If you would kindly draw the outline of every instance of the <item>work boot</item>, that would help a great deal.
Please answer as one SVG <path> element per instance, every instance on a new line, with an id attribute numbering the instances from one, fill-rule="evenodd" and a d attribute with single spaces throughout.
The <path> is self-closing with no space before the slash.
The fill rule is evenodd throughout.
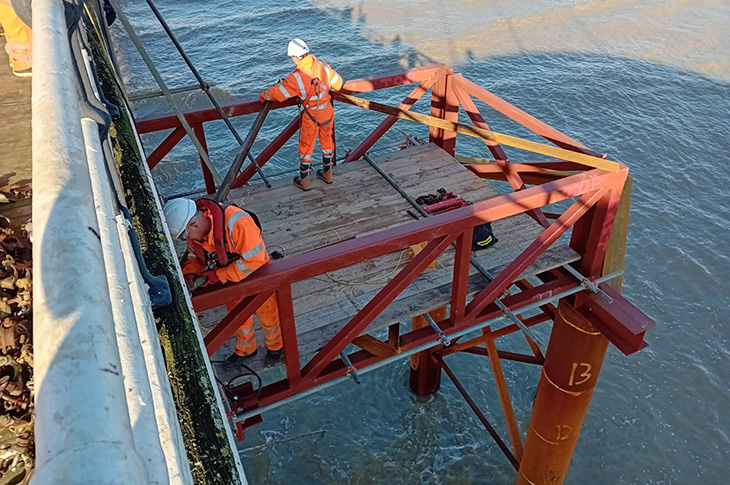
<path id="1" fill-rule="evenodd" d="M 17 70 L 13 68 L 12 71 L 13 74 L 18 77 L 31 77 L 32 75 L 32 68 L 22 69 Z"/>
<path id="2" fill-rule="evenodd" d="M 264 367 L 267 368 L 273 367 L 280 363 L 283 359 L 283 348 L 275 351 L 268 350 L 265 358 Z"/>
<path id="3" fill-rule="evenodd" d="M 305 191 L 309 191 L 311 189 L 310 180 L 310 170 L 311 164 L 300 163 L 300 175 L 294 178 L 294 185 Z"/>
<path id="4" fill-rule="evenodd" d="M 242 365 L 247 364 L 251 359 L 251 358 L 257 354 L 257 348 L 252 353 L 244 356 L 234 353 L 225 360 L 224 364 L 227 369 L 236 369 L 242 367 Z"/>
<path id="5" fill-rule="evenodd" d="M 333 174 L 332 169 L 333 165 L 333 161 L 331 157 L 323 157 L 323 168 L 317 171 L 317 177 L 323 181 L 328 184 L 333 184 Z"/>

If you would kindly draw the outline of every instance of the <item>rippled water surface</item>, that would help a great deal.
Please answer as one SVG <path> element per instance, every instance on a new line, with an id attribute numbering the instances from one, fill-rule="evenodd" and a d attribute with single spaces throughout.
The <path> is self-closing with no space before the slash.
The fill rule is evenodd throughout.
<path id="1" fill-rule="evenodd" d="M 730 259 L 728 222 L 730 122 L 730 4 L 727 0 L 607 1 L 532 1 L 296 0 L 250 1 L 244 2 L 158 1 L 158 6 L 205 78 L 215 84 L 220 101 L 251 97 L 289 72 L 291 65 L 283 53 L 290 37 L 302 37 L 347 79 L 387 73 L 433 62 L 447 62 L 465 76 L 592 148 L 629 165 L 634 184 L 624 290 L 630 299 L 659 323 L 647 339 L 651 347 L 628 358 L 610 348 L 582 431 L 566 484 L 725 484 L 730 473 L 730 325 L 728 318 Z M 380 483 L 509 484 L 515 473 L 448 381 L 434 398 L 420 400 L 408 393 L 406 361 L 363 376 L 362 386 L 344 384 L 266 414 L 264 424 L 250 431 L 242 448 L 322 429 L 327 433 L 242 453 L 245 466 L 253 483 Z M 126 10 L 170 87 L 195 83 L 143 2 L 128 2 Z M 487 360 L 458 354 L 451 364 L 500 433 L 506 433 Z M 163 193 L 168 195 L 202 187 L 197 159 L 190 145 L 183 144 L 153 171 Z M 505 362 L 505 370 L 521 429 L 526 431 L 539 373 L 537 368 Z M 338 106 L 338 150 L 352 147 L 376 126 L 382 117 Z M 130 93 L 153 87 L 152 78 L 115 25 L 125 78 Z M 212 159 L 223 172 L 237 146 L 220 122 L 205 126 Z M 271 114 L 253 151 L 260 151 L 292 116 L 290 111 Z M 296 145 L 291 141 L 266 168 L 271 173 L 295 167 Z M 147 100 L 134 105 L 138 117 L 169 112 L 163 100 Z M 485 109 L 488 123 L 496 130 L 522 136 L 526 133 Z M 425 129 L 399 122 L 385 143 L 409 133 L 426 137 Z M 480 144 L 459 138 L 457 152 L 486 157 Z M 404 97 L 409 88 L 379 93 L 375 98 L 395 103 Z M 207 106 L 204 99 L 190 95 L 181 99 L 186 106 Z M 144 138 L 149 153 L 163 136 L 151 135 Z M 252 118 L 236 118 L 235 125 L 245 134 Z"/>

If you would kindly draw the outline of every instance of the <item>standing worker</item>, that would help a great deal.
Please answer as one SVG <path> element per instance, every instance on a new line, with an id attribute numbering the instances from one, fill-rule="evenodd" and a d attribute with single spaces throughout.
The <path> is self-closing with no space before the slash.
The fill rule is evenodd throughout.
<path id="1" fill-rule="evenodd" d="M 17 15 L 11 4 L 11 0 L 0 0 L 0 25 L 2 26 L 6 40 L 5 49 L 8 55 L 11 68 L 14 75 L 20 77 L 30 77 L 32 73 L 32 31 Z"/>
<path id="2" fill-rule="evenodd" d="M 334 140 L 333 136 L 334 110 L 329 93 L 330 89 L 339 90 L 342 85 L 342 79 L 327 63 L 318 61 L 310 52 L 305 42 L 300 39 L 295 39 L 288 43 L 287 54 L 296 65 L 296 69 L 279 83 L 260 94 L 260 102 L 273 101 L 280 102 L 293 97 L 299 97 L 304 112 L 301 121 L 299 145 L 300 175 L 294 178 L 294 185 L 306 191 L 310 190 L 310 173 L 314 146 L 318 134 L 323 157 L 323 168 L 317 171 L 317 177 L 329 184 L 333 183 L 332 169 L 334 161 Z"/>
<path id="3" fill-rule="evenodd" d="M 261 236 L 259 223 L 252 215 L 234 205 L 223 205 L 208 199 L 193 200 L 179 197 L 166 203 L 163 210 L 171 235 L 177 238 L 186 238 L 188 246 L 183 267 L 183 272 L 188 289 L 193 289 L 197 277 L 206 277 L 204 285 L 241 281 L 260 267 L 271 262 Z M 281 361 L 283 345 L 275 293 L 255 312 L 264 329 L 267 352 L 265 366 L 269 367 Z M 236 332 L 235 352 L 225 361 L 231 365 L 237 366 L 256 354 L 257 350 L 252 316 Z M 226 307 L 230 312 L 240 301 L 226 303 Z"/>

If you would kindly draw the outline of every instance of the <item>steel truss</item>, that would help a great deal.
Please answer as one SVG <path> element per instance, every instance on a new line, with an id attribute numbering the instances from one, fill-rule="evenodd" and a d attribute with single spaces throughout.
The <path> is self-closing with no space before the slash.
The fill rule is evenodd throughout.
<path id="1" fill-rule="evenodd" d="M 494 160 L 466 164 L 479 177 L 507 181 L 515 192 L 452 211 L 435 218 L 424 219 L 301 254 L 262 267 L 242 282 L 200 289 L 193 294 L 194 309 L 199 312 L 235 301 L 241 301 L 205 337 L 206 352 L 212 356 L 270 295 L 276 295 L 280 315 L 286 378 L 260 388 L 255 399 L 250 384 L 233 389 L 231 416 L 242 440 L 244 427 L 260 421 L 260 412 L 337 381 L 354 368 L 362 373 L 392 361 L 439 345 L 438 335 L 430 325 L 399 334 L 398 325 L 392 325 L 384 342 L 362 333 L 375 318 L 453 242 L 456 246 L 449 313 L 434 324 L 453 341 L 433 354 L 516 468 L 523 451 L 499 360 L 503 359 L 542 365 L 546 357 L 528 337 L 533 356 L 497 350 L 495 339 L 521 330 L 515 323 L 493 330 L 487 325 L 512 311 L 527 328 L 555 318 L 556 309 L 550 302 L 558 296 L 578 295 L 570 299 L 593 315 L 595 326 L 626 355 L 644 347 L 644 332 L 654 324 L 616 291 L 596 282 L 604 274 L 603 261 L 628 170 L 508 103 L 442 65 L 433 65 L 386 77 L 349 81 L 333 99 L 389 115 L 344 160 L 345 164 L 360 159 L 401 117 L 429 125 L 430 139 L 454 156 L 456 132 L 481 137 Z M 298 347 L 291 287 L 293 283 L 409 247 L 426 240 L 427 247 L 412 259 L 330 340 L 302 366 Z M 543 232 L 494 279 L 472 297 L 467 296 L 473 227 L 509 217 L 526 212 L 544 227 Z M 491 427 L 443 359 L 457 351 L 489 356 L 509 434 L 511 451 Z M 539 282 L 520 280 L 518 276 L 571 227 L 570 246 L 582 256 L 569 270 L 562 268 L 538 275 Z M 471 97 L 482 102 L 552 143 L 545 145 L 491 132 Z M 146 160 L 153 169 L 186 134 L 176 116 L 137 121 L 139 133 L 173 130 Z M 398 107 L 386 107 L 348 95 L 408 84 L 417 85 Z M 295 117 L 255 159 L 260 168 L 299 130 L 300 118 Z M 218 109 L 185 113 L 185 118 L 205 146 L 203 123 L 222 119 Z M 554 157 L 554 161 L 510 163 L 502 144 Z M 256 100 L 223 107 L 228 117 L 257 113 L 263 106 Z M 411 114 L 408 110 L 431 89 L 431 116 Z M 236 177 L 233 187 L 245 185 L 256 173 L 256 167 L 250 164 Z M 573 200 L 562 214 L 544 213 L 542 208 L 552 203 Z M 206 165 L 201 163 L 208 193 L 216 191 Z M 458 124 L 459 108 L 464 108 L 473 125 Z M 460 343 L 463 334 L 481 328 L 482 335 Z M 351 343 L 361 349 L 348 355 L 348 364 L 340 356 Z M 293 100 L 272 105 L 275 110 L 295 105 Z M 540 313 L 529 317 L 519 314 L 527 309 L 539 309 Z M 576 270 L 587 278 L 583 281 L 576 280 Z"/>

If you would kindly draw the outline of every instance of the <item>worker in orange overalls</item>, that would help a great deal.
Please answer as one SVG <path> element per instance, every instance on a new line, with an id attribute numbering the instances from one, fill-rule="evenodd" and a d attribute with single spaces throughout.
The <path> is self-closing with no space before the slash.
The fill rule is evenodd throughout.
<path id="1" fill-rule="evenodd" d="M 207 277 L 203 285 L 241 281 L 260 267 L 270 262 L 257 220 L 249 213 L 233 205 L 223 205 L 208 199 L 193 200 L 180 198 L 166 203 L 163 210 L 171 234 L 176 238 L 187 236 L 188 249 L 184 258 L 183 272 L 188 288 L 192 290 L 197 276 Z M 265 365 L 270 367 L 281 361 L 283 344 L 275 295 L 271 295 L 256 312 L 265 332 L 265 343 L 268 350 Z M 226 360 L 229 364 L 238 365 L 257 352 L 252 316 L 237 330 L 235 352 Z M 241 300 L 227 303 L 226 307 L 230 312 Z"/>
<path id="2" fill-rule="evenodd" d="M 14 75 L 21 77 L 30 77 L 32 73 L 32 31 L 16 14 L 12 6 L 10 0 L 0 0 L 0 25 L 2 26 L 6 40 L 5 50 L 8 54 L 11 67 Z"/>
<path id="3" fill-rule="evenodd" d="M 332 169 L 334 162 L 334 140 L 333 136 L 334 110 L 329 93 L 331 89 L 339 90 L 343 83 L 341 77 L 327 63 L 319 61 L 311 54 L 305 42 L 300 39 L 295 39 L 288 43 L 287 54 L 296 65 L 296 69 L 279 83 L 260 94 L 260 102 L 273 101 L 280 102 L 290 98 L 299 97 L 303 111 L 301 122 L 299 144 L 300 175 L 294 178 L 294 185 L 306 191 L 310 190 L 310 173 L 314 146 L 318 134 L 323 157 L 323 168 L 317 171 L 317 177 L 329 184 L 333 183 Z"/>

